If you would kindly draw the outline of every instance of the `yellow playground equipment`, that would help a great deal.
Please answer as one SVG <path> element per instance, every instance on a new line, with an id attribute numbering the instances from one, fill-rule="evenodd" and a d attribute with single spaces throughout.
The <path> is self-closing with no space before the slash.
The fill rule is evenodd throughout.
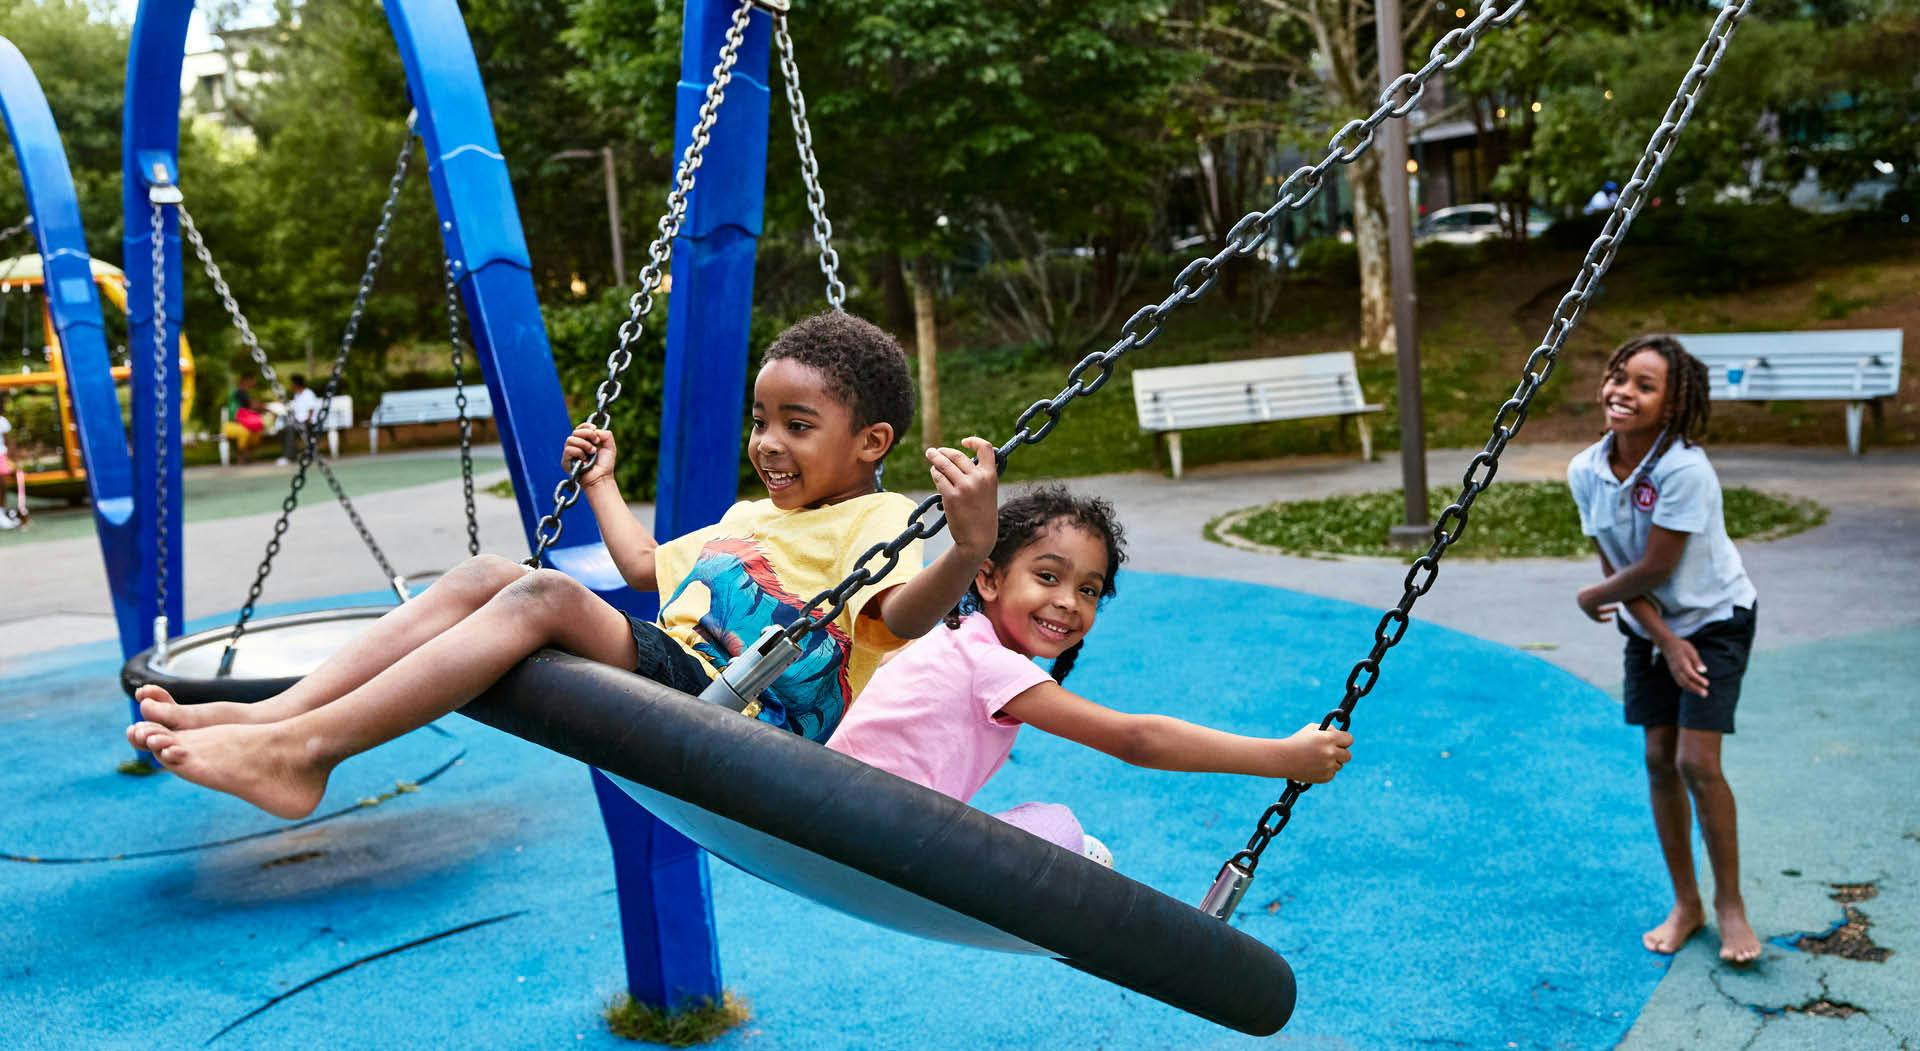
<path id="1" fill-rule="evenodd" d="M 36 253 L 0 260 L 0 391 L 9 403 L 3 411 L 15 428 L 9 436 L 10 455 L 22 467 L 31 494 L 77 500 L 85 496 L 85 472 L 57 331 L 44 292 L 41 259 Z M 103 320 L 113 360 L 112 376 L 123 391 L 131 375 L 126 346 L 126 279 L 120 268 L 93 258 L 90 271 L 104 303 Z M 194 368 L 192 354 L 184 334 L 179 343 L 182 384 L 181 412 L 184 425 L 194 400 Z M 121 394 L 122 415 L 127 414 L 130 392 Z"/>

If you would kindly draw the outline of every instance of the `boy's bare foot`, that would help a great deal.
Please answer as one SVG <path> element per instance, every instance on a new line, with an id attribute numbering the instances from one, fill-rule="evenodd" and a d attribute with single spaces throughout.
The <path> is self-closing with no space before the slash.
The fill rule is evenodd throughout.
<path id="1" fill-rule="evenodd" d="M 148 684 L 135 691 L 142 719 L 170 730 L 185 730 L 232 723 L 253 723 L 271 721 L 266 710 L 250 704 L 219 702 L 185 705 L 175 702 L 164 688 Z M 131 731 L 129 737 L 137 748 L 146 749 L 144 741 L 134 740 Z"/>
<path id="2" fill-rule="evenodd" d="M 1762 948 L 1745 915 L 1743 902 L 1726 906 L 1717 906 L 1716 911 L 1722 943 L 1719 955 L 1720 959 L 1731 964 L 1742 966 L 1752 963 L 1762 955 Z"/>
<path id="3" fill-rule="evenodd" d="M 1704 915 L 1699 905 L 1687 906 L 1676 904 L 1664 922 L 1644 933 L 1642 939 L 1644 947 L 1650 951 L 1669 955 L 1675 953 L 1703 927 Z"/>
<path id="4" fill-rule="evenodd" d="M 145 723 L 149 728 L 144 735 L 149 750 L 164 767 L 187 781 L 236 796 L 279 818 L 298 819 L 312 814 L 326 788 L 327 770 L 308 759 L 306 749 L 277 727 L 233 724 L 178 731 Z"/>

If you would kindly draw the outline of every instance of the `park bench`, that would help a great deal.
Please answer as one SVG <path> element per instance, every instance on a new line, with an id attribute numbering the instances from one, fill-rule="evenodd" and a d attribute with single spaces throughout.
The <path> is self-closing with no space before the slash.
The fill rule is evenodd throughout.
<path id="1" fill-rule="evenodd" d="M 1896 394 L 1900 383 L 1902 330 L 1892 329 L 1756 333 L 1678 334 L 1674 337 L 1709 369 L 1711 400 L 1846 400 L 1846 444 L 1853 455 L 1861 453 L 1861 424 L 1864 411 L 1871 406 L 1877 429 L 1884 425 L 1881 400 Z"/>
<path id="2" fill-rule="evenodd" d="M 336 395 L 332 400 L 328 414 L 323 426 L 330 458 L 338 458 L 339 439 L 338 432 L 354 425 L 354 411 L 352 399 L 349 395 Z M 230 421 L 230 410 L 222 407 L 220 421 L 223 426 L 218 442 L 219 461 L 223 467 L 229 465 L 231 457 L 230 440 L 224 432 L 224 425 Z"/>
<path id="3" fill-rule="evenodd" d="M 1140 429 L 1166 434 L 1173 478 L 1182 477 L 1181 431 L 1197 428 L 1329 416 L 1358 421 L 1363 460 L 1372 460 L 1372 437 L 1365 414 L 1381 410 L 1381 405 L 1367 403 L 1360 387 L 1353 353 L 1335 352 L 1195 365 L 1136 369 L 1132 376 Z"/>
<path id="4" fill-rule="evenodd" d="M 370 454 L 377 454 L 379 430 L 405 425 L 450 422 L 460 418 L 455 393 L 460 388 L 441 388 L 386 392 L 368 420 Z M 492 411 L 489 389 L 482 383 L 466 385 L 467 408 L 466 413 L 470 420 L 491 419 Z"/>

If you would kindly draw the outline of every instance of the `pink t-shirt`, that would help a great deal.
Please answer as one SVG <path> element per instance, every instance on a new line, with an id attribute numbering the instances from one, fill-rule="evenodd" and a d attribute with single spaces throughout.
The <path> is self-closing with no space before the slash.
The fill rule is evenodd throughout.
<path id="1" fill-rule="evenodd" d="M 968 615 L 955 630 L 941 625 L 880 666 L 827 743 L 829 748 L 962 801 L 968 801 L 1006 761 L 1021 723 L 1009 717 L 995 715 L 1011 700 L 1037 684 L 1051 681 L 1051 676 L 1029 658 L 1003 646 L 986 616 Z"/>

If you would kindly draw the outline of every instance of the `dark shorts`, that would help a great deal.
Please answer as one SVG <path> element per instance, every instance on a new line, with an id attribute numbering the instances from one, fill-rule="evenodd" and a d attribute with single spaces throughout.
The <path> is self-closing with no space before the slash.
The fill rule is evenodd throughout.
<path id="1" fill-rule="evenodd" d="M 637 655 L 634 671 L 639 675 L 693 696 L 698 696 L 712 680 L 705 663 L 690 654 L 671 637 L 655 624 L 628 615 Z"/>
<path id="2" fill-rule="evenodd" d="M 1703 625 L 1685 639 L 1694 646 L 1707 670 L 1709 693 L 1704 697 L 1683 691 L 1675 681 L 1663 657 L 1650 642 L 1621 624 L 1619 629 L 1626 635 L 1624 693 L 1626 723 L 1638 726 L 1677 726 L 1688 729 L 1733 733 L 1735 710 L 1755 633 L 1756 609 L 1736 607 L 1731 617 Z"/>

